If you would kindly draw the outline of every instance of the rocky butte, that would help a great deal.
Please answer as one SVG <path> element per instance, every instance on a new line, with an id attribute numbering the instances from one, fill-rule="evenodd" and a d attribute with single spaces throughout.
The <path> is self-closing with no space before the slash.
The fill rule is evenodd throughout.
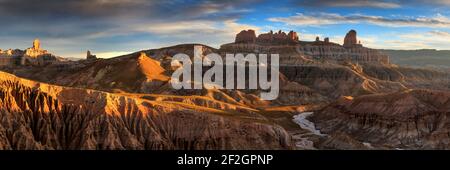
<path id="1" fill-rule="evenodd" d="M 344 39 L 344 43 L 343 46 L 345 47 L 362 46 L 362 45 L 357 43 L 357 32 L 354 30 L 350 30 L 346 35 Z"/>
<path id="2" fill-rule="evenodd" d="M 269 44 L 290 44 L 297 43 L 298 41 L 298 36 L 296 32 L 292 31 L 290 31 L 287 35 L 286 33 L 281 31 L 281 30 L 275 33 L 274 34 L 272 30 L 268 33 L 260 34 L 257 38 L 255 32 L 256 31 L 249 29 L 251 30 L 244 30 L 237 34 L 236 37 L 235 43 L 248 43 Z"/>
<path id="3" fill-rule="evenodd" d="M 235 41 L 236 42 L 222 45 L 220 49 L 223 53 L 228 52 L 262 53 L 280 53 L 280 64 L 295 64 L 304 63 L 304 59 L 312 59 L 336 62 L 351 61 L 355 63 L 389 64 L 389 57 L 377 50 L 365 47 L 357 41 L 357 33 L 355 30 L 351 30 L 346 34 L 343 45 L 331 42 L 327 36 L 322 42 L 318 36 L 315 41 L 303 41 L 299 40 L 299 35 L 293 31 L 286 33 L 281 31 L 275 32 L 271 31 L 267 33 L 263 33 L 257 36 L 254 30 L 244 30 L 236 35 Z"/>
<path id="4" fill-rule="evenodd" d="M 22 66 L 26 65 L 39 66 L 43 66 L 54 63 L 59 62 L 60 58 L 55 56 L 47 51 L 48 50 L 41 49 L 40 39 L 35 39 L 33 42 L 32 47 L 22 50 L 17 49 L 13 50 L 9 49 L 10 50 L 4 51 L 0 50 L 0 66 Z"/>
<path id="5" fill-rule="evenodd" d="M 86 56 L 86 60 L 92 61 L 97 60 L 97 58 L 95 54 L 94 56 L 91 52 L 91 51 L 88 50 Z"/>

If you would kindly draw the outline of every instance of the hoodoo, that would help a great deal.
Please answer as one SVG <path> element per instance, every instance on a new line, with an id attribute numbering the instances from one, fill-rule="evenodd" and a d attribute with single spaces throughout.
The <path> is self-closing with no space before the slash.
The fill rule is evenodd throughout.
<path id="1" fill-rule="evenodd" d="M 40 48 L 40 40 L 39 39 L 35 39 L 33 42 L 33 46 L 32 49 L 37 50 L 41 49 Z"/>
<path id="2" fill-rule="evenodd" d="M 94 55 L 90 52 L 92 51 L 87 50 L 89 51 L 87 51 L 86 60 L 96 60 L 97 59 L 96 55 Z"/>
<path id="3" fill-rule="evenodd" d="M 354 30 L 350 30 L 346 35 L 344 39 L 344 43 L 343 46 L 346 47 L 350 47 L 357 44 L 357 32 Z"/>

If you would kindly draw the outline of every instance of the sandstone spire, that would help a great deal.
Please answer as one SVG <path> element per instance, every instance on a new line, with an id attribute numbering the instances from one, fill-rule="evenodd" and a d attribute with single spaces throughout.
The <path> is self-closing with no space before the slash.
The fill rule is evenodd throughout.
<path id="1" fill-rule="evenodd" d="M 354 30 L 350 30 L 346 35 L 344 39 L 344 42 L 343 46 L 346 47 L 351 47 L 357 44 L 358 40 L 357 42 L 357 32 Z"/>
<path id="2" fill-rule="evenodd" d="M 89 49 L 87 52 L 87 54 L 86 59 L 89 60 L 96 60 L 97 59 L 96 55 L 92 55 Z"/>
<path id="3" fill-rule="evenodd" d="M 290 40 L 297 41 L 299 40 L 298 34 L 295 32 L 291 30 L 288 34 L 288 37 Z"/>
<path id="4" fill-rule="evenodd" d="M 39 39 L 35 39 L 33 42 L 33 47 L 31 47 L 35 50 L 39 50 L 40 48 L 40 43 Z"/>

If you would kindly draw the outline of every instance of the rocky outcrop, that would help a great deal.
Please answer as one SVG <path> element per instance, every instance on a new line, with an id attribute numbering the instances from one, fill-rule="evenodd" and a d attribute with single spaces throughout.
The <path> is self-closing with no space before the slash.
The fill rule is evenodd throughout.
<path id="1" fill-rule="evenodd" d="M 235 39 L 235 43 L 255 43 L 256 41 L 256 35 L 254 30 L 248 29 L 250 30 L 244 30 L 237 34 Z"/>
<path id="2" fill-rule="evenodd" d="M 27 65 L 36 66 L 45 66 L 51 64 L 59 63 L 64 60 L 60 58 L 51 54 L 47 50 L 41 49 L 41 45 L 39 39 L 35 39 L 33 42 L 32 47 L 28 48 L 25 50 L 8 50 L 4 52 L 0 52 L 0 66 L 6 66 L 10 67 L 19 66 L 29 66 Z"/>
<path id="3" fill-rule="evenodd" d="M 4 73 L 0 72 L 0 149 L 137 149 L 148 149 L 152 150 L 169 149 L 292 149 L 291 140 L 288 133 L 281 127 L 267 123 L 263 120 L 256 121 L 247 115 L 245 119 L 241 119 L 237 111 L 233 116 L 226 116 L 226 113 L 200 107 L 190 108 L 176 102 L 164 102 L 134 97 L 130 95 L 120 95 L 91 90 L 56 86 L 26 80 Z"/>
<path id="4" fill-rule="evenodd" d="M 309 87 L 322 95 L 332 98 L 337 98 L 343 95 L 348 95 L 355 96 L 367 94 L 379 93 L 394 92 L 407 89 L 403 84 L 393 81 L 380 80 L 364 73 L 363 68 L 358 68 L 358 66 L 352 65 L 347 66 L 329 65 L 322 64 L 322 65 L 285 66 L 280 67 L 280 72 L 284 74 L 288 80 L 296 82 Z"/>
<path id="5" fill-rule="evenodd" d="M 297 32 L 295 32 L 291 30 L 288 34 L 288 39 L 294 41 L 298 41 L 299 40 L 299 36 L 298 36 Z"/>
<path id="6" fill-rule="evenodd" d="M 86 56 L 86 60 L 90 61 L 94 61 L 98 59 L 97 58 L 96 55 L 91 54 L 91 53 L 88 49 Z"/>
<path id="7" fill-rule="evenodd" d="M 289 44 L 298 42 L 298 38 L 299 40 L 297 33 L 293 31 L 291 31 L 287 34 L 285 33 L 280 30 L 274 34 L 272 30 L 268 33 L 266 33 L 260 34 L 256 40 L 257 43 L 262 44 L 268 44 L 272 45 L 279 44 Z"/>
<path id="8" fill-rule="evenodd" d="M 0 66 L 14 66 L 20 64 L 21 58 L 23 56 L 24 52 L 21 50 L 15 49 L 17 50 L 7 49 L 9 50 L 1 51 L 0 52 Z"/>
<path id="9" fill-rule="evenodd" d="M 144 53 L 137 53 L 119 58 L 100 60 L 89 64 L 85 67 L 74 70 L 69 70 L 63 73 L 69 73 L 67 74 L 59 74 L 45 82 L 54 83 L 60 85 L 71 86 L 101 90 L 111 92 L 127 92 L 150 93 L 159 87 L 168 83 L 169 78 L 170 77 L 164 74 L 165 69 L 161 67 L 160 62 L 149 57 Z M 34 76 L 29 75 L 24 77 L 30 78 Z"/>
<path id="10" fill-rule="evenodd" d="M 382 148 L 393 149 L 397 148 L 406 149 L 450 149 L 450 129 L 448 128 L 450 111 L 450 93 L 443 91 L 421 90 L 405 90 L 407 91 L 393 93 L 368 95 L 359 97 L 343 97 L 334 103 L 315 113 L 312 119 L 315 123 L 317 128 L 322 132 L 330 135 L 330 138 L 325 142 L 323 147 L 336 146 L 341 146 L 334 142 L 343 137 L 350 138 L 355 143 L 367 143 L 376 148 Z"/>
<path id="11" fill-rule="evenodd" d="M 40 46 L 41 48 L 40 44 L 40 40 L 39 39 L 35 39 L 33 42 L 33 46 L 25 50 L 25 52 L 24 56 L 31 58 L 36 58 L 46 55 L 50 55 L 47 50 L 41 49 Z"/>
<path id="12" fill-rule="evenodd" d="M 335 65 L 331 64 L 311 64 L 309 65 L 287 66 L 281 66 L 280 71 L 286 76 L 289 81 L 293 81 L 309 87 L 323 95 L 333 98 L 337 98 L 343 95 L 346 96 L 357 96 L 366 94 L 383 93 L 389 93 L 401 91 L 408 89 L 430 89 L 446 91 L 450 91 L 450 73 L 427 69 L 423 69 L 399 67 L 388 66 L 384 65 L 362 64 Z"/>
<path id="13" fill-rule="evenodd" d="M 320 41 L 319 37 L 317 37 L 316 41 L 312 43 L 304 43 L 300 46 L 298 46 L 298 50 L 301 55 L 307 56 L 313 59 L 325 61 L 350 61 L 356 63 L 386 64 L 390 64 L 389 56 L 384 54 L 378 50 L 364 47 L 362 45 L 357 43 L 356 31 L 351 30 L 346 36 L 343 46 L 329 41 L 329 38 L 325 38 L 324 41 Z"/>
<path id="14" fill-rule="evenodd" d="M 33 42 L 33 44 L 32 49 L 35 50 L 40 50 L 40 40 L 39 39 L 35 39 Z"/>
<path id="15" fill-rule="evenodd" d="M 275 44 L 285 44 L 294 43 L 298 42 L 299 38 L 296 32 L 292 31 L 286 34 L 286 33 L 279 30 L 279 31 L 275 33 L 271 31 L 267 33 L 260 34 L 257 38 L 254 30 L 244 30 L 242 31 L 236 35 L 235 43 L 247 43 L 270 44 L 274 45 Z"/>
<path id="16" fill-rule="evenodd" d="M 357 32 L 354 30 L 350 30 L 346 35 L 344 39 L 344 43 L 343 46 L 346 47 L 352 47 L 356 45 L 358 45 L 357 36 Z"/>
<path id="17" fill-rule="evenodd" d="M 357 43 L 356 31 L 352 30 L 346 36 L 343 46 L 332 42 L 326 37 L 322 42 L 318 36 L 315 41 L 310 42 L 304 41 L 299 41 L 299 38 L 296 32 L 291 31 L 287 34 L 281 31 L 261 34 L 255 39 L 254 32 L 253 30 L 244 31 L 237 34 L 235 43 L 225 44 L 221 46 L 220 50 L 223 53 L 229 52 L 240 53 L 271 53 L 280 54 L 280 64 L 289 64 L 294 65 L 307 63 L 310 61 L 302 59 L 304 58 L 312 60 L 336 62 L 350 61 L 357 63 L 389 64 L 390 64 L 389 57 L 377 50 L 364 47 L 361 44 Z M 296 49 L 293 53 L 286 53 L 285 49 Z"/>

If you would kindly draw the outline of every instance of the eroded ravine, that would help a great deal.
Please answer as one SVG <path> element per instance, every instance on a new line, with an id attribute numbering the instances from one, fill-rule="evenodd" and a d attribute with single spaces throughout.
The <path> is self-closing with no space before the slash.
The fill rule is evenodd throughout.
<path id="1" fill-rule="evenodd" d="M 54 86 L 22 79 L 6 73 L 0 73 L 0 149 L 153 149 L 292 149 L 291 138 L 286 131 L 279 126 L 259 121 L 249 121 L 236 118 L 223 116 L 205 111 L 189 109 L 185 107 L 179 107 L 175 104 L 153 101 L 91 90 Z"/>

